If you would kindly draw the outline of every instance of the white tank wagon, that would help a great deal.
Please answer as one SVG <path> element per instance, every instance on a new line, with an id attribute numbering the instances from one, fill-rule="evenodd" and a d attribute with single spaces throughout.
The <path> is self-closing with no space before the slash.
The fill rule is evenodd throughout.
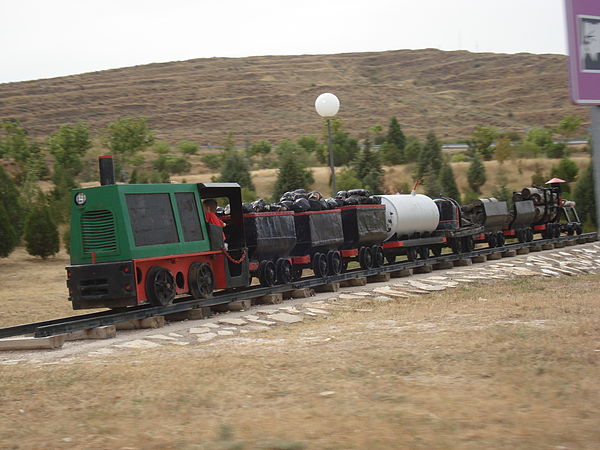
<path id="1" fill-rule="evenodd" d="M 381 195 L 382 204 L 386 205 L 386 219 L 387 235 L 386 240 L 391 239 L 394 235 L 398 238 L 412 235 L 416 233 L 430 233 L 436 230 L 439 223 L 439 211 L 435 202 L 429 197 L 424 194 L 409 194 Z"/>
<path id="2" fill-rule="evenodd" d="M 381 195 L 381 202 L 386 208 L 386 239 L 382 246 L 385 258 L 390 262 L 395 261 L 396 256 L 406 255 L 409 260 L 413 260 L 419 257 L 426 260 L 431 252 L 436 257 L 440 255 L 444 247 L 450 247 L 454 253 L 469 252 L 473 250 L 474 245 L 473 240 L 480 237 L 484 226 L 474 224 L 462 218 L 460 206 L 455 200 L 448 198 L 433 199 L 425 195 L 412 192 L 411 194 Z"/>

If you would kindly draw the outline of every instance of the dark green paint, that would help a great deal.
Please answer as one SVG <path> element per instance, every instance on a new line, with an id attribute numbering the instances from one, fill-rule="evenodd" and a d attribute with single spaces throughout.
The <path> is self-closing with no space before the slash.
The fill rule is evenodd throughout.
<path id="1" fill-rule="evenodd" d="M 208 251 L 210 247 L 201 201 L 196 184 L 152 184 L 124 185 L 111 185 L 71 190 L 72 201 L 71 220 L 71 264 L 89 264 L 93 261 L 91 251 L 85 253 L 83 247 L 81 218 L 83 214 L 87 212 L 107 210 L 111 212 L 115 221 L 116 250 L 96 251 L 96 262 L 104 262 L 130 260 L 142 258 L 167 256 Z M 144 193 L 169 193 L 180 243 L 136 247 L 125 197 L 126 194 L 141 194 Z M 175 194 L 181 192 L 193 192 L 196 200 L 204 240 L 193 242 L 183 242 L 183 234 Z M 78 192 L 84 193 L 88 199 L 83 206 L 76 205 L 74 199 Z"/>

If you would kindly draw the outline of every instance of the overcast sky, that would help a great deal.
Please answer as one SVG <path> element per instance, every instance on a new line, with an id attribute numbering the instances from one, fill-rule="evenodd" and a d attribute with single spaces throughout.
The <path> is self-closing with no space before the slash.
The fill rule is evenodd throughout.
<path id="1" fill-rule="evenodd" d="M 477 52 L 519 53 L 566 53 L 565 25 L 563 0 L 279 0 L 14 0 L 0 0 L 0 45 L 1 51 L 0 82 L 31 80 L 151 63 L 209 57 L 239 57 L 243 56 L 317 54 L 431 48 L 446 50 L 462 49 Z"/>

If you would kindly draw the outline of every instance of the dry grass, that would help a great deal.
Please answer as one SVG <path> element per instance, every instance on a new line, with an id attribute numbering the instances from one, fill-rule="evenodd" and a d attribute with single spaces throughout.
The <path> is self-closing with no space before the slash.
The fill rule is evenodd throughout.
<path id="1" fill-rule="evenodd" d="M 67 301 L 68 295 L 66 284 L 66 273 L 64 269 L 69 263 L 69 257 L 63 250 L 55 257 L 44 260 L 27 254 L 23 247 L 19 247 L 7 258 L 0 258 L 0 327 L 1 327 L 77 314 L 71 308 L 71 304 Z"/>
<path id="2" fill-rule="evenodd" d="M 565 279 L 538 279 L 465 287 L 408 301 L 380 303 L 369 301 L 351 305 L 330 318 L 206 344 L 134 353 L 130 350 L 104 360 L 76 360 L 53 366 L 33 363 L 2 367 L 0 374 L 0 446 L 7 448 L 58 447 L 83 448 L 198 448 L 217 449 L 250 448 L 290 449 L 309 448 L 596 448 L 600 440 L 600 401 L 597 336 L 600 331 L 600 312 L 597 288 L 600 276 L 587 276 Z"/>
<path id="3" fill-rule="evenodd" d="M 147 117 L 159 137 L 174 142 L 186 139 L 205 144 L 221 144 L 229 132 L 235 132 L 237 144 L 242 145 L 247 141 L 294 139 L 303 134 L 319 135 L 322 124 L 314 109 L 314 100 L 321 92 L 335 92 L 342 104 L 339 116 L 355 137 L 377 124 L 385 126 L 392 116 L 400 117 L 404 132 L 423 138 L 432 129 L 442 139 L 465 139 L 478 124 L 521 132 L 535 126 L 556 126 L 561 118 L 569 114 L 579 115 L 588 124 L 589 118 L 586 110 L 572 105 L 568 97 L 565 55 L 492 54 L 424 49 L 330 55 L 274 56 L 239 58 L 212 58 L 139 66 L 44 80 L 0 84 L 0 116 L 19 118 L 33 137 L 45 137 L 63 124 L 84 121 L 96 132 L 120 116 Z"/>

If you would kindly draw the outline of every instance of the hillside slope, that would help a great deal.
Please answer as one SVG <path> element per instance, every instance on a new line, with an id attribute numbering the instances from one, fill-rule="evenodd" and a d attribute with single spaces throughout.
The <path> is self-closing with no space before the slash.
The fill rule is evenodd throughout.
<path id="1" fill-rule="evenodd" d="M 426 49 L 328 55 L 277 56 L 201 59 L 132 67 L 43 80 L 0 84 L 0 119 L 19 118 L 35 137 L 48 134 L 62 124 L 82 120 L 97 130 L 122 115 L 148 117 L 160 138 L 173 141 L 191 139 L 203 144 L 220 144 L 229 131 L 235 131 L 237 141 L 268 139 L 275 142 L 281 139 L 320 133 L 320 121 L 314 109 L 314 100 L 321 92 L 332 91 L 342 100 L 340 115 L 346 129 L 356 135 L 376 124 L 386 125 L 391 115 L 397 115 L 406 133 L 423 137 L 431 128 L 443 139 L 464 138 L 478 124 L 519 131 L 533 126 L 554 125 L 566 114 L 577 114 L 587 121 L 587 110 L 571 106 L 568 97 L 566 57 L 561 55 L 491 54 Z"/>

